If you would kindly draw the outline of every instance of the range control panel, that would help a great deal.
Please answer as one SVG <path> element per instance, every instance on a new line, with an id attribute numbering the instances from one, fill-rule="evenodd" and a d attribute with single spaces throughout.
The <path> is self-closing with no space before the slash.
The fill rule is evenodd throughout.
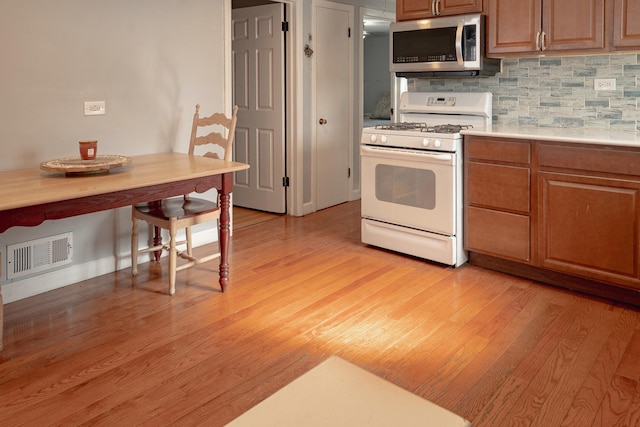
<path id="1" fill-rule="evenodd" d="M 452 97 L 438 97 L 430 96 L 427 100 L 427 106 L 445 106 L 452 107 L 456 105 L 456 97 L 450 96 Z"/>

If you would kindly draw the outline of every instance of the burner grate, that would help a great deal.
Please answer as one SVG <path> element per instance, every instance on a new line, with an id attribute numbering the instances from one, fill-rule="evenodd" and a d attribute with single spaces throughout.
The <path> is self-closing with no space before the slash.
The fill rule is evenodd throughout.
<path id="1" fill-rule="evenodd" d="M 389 130 L 413 130 L 418 129 L 424 131 L 427 127 L 426 123 L 410 122 L 402 122 L 398 123 L 393 123 L 381 125 L 376 125 L 374 129 Z"/>
<path id="2" fill-rule="evenodd" d="M 451 134 L 460 132 L 461 130 L 473 128 L 473 125 L 462 125 L 446 124 L 441 125 L 431 126 L 426 127 L 422 130 L 423 132 L 436 133 L 442 133 Z"/>

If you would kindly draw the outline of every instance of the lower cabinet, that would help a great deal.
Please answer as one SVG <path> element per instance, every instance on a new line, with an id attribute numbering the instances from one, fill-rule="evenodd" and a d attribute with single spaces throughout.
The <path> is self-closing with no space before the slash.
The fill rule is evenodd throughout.
<path id="1" fill-rule="evenodd" d="M 474 159 L 473 152 L 479 147 L 486 147 L 487 142 L 495 144 L 496 138 L 465 137 L 465 150 L 473 154 L 465 159 L 465 242 L 472 263 L 482 265 L 486 262 L 492 268 L 607 297 L 640 305 L 640 166 L 640 150 L 625 148 L 521 140 L 523 150 L 531 150 L 532 156 L 530 164 L 505 161 L 497 150 L 494 158 Z M 518 140 L 505 140 L 512 144 Z"/>
<path id="2" fill-rule="evenodd" d="M 541 172 L 539 176 L 540 190 L 539 212 L 540 230 L 539 236 L 540 246 L 540 265 L 543 267 L 640 289 L 638 269 L 640 202 L 640 183 L 636 182 L 579 175 Z"/>
<path id="3" fill-rule="evenodd" d="M 530 228 L 530 149 L 529 144 L 514 141 L 485 139 L 474 139 L 466 145 L 467 160 L 465 166 L 466 183 L 465 188 L 466 201 L 465 220 L 465 244 L 468 250 L 483 252 L 492 255 L 520 261 L 529 262 L 531 257 Z"/>

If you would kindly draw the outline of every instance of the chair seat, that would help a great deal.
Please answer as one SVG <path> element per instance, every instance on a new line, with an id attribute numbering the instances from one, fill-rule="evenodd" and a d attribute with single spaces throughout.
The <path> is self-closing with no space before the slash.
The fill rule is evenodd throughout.
<path id="1" fill-rule="evenodd" d="M 140 213 L 167 220 L 171 217 L 181 219 L 196 216 L 206 213 L 217 211 L 219 208 L 216 203 L 208 200 L 196 198 L 191 198 L 185 201 L 181 196 L 175 198 L 165 199 L 161 201 L 144 203 L 136 205 L 133 208 Z"/>

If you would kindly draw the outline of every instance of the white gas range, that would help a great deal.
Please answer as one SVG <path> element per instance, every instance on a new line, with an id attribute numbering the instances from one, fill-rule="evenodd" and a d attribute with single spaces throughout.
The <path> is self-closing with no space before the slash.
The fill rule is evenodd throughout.
<path id="1" fill-rule="evenodd" d="M 462 229 L 462 139 L 461 130 L 470 128 L 487 129 L 491 127 L 492 93 L 428 92 L 406 92 L 401 95 L 396 122 L 389 125 L 363 129 L 361 141 L 362 231 L 362 241 L 368 244 L 415 256 L 447 265 L 458 266 L 466 262 L 467 256 L 463 248 Z"/>

